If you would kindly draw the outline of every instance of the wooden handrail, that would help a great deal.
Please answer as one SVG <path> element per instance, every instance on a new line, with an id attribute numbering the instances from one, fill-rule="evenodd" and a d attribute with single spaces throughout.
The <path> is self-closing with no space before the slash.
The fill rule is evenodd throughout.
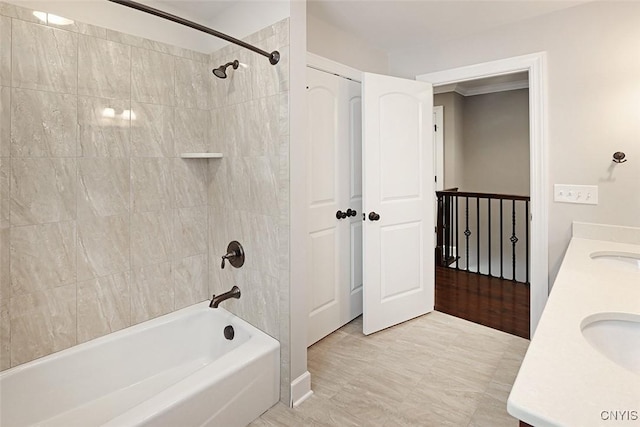
<path id="1" fill-rule="evenodd" d="M 526 201 L 530 201 L 530 196 L 511 195 L 503 194 L 486 193 L 468 192 L 462 192 L 455 190 L 447 190 L 443 191 L 436 191 L 436 196 L 446 196 L 465 197 L 487 199 L 517 200 Z"/>

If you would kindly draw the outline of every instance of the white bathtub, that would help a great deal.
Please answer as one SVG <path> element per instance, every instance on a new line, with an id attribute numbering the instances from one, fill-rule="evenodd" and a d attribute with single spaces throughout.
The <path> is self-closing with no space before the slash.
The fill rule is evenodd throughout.
<path id="1" fill-rule="evenodd" d="M 9 427 L 31 425 L 56 426 L 166 426 L 170 427 L 197 426 L 245 426 L 279 400 L 279 342 L 221 308 L 210 310 L 206 301 L 5 371 L 0 374 L 0 426 Z M 235 338 L 227 341 L 222 331 L 228 324 L 235 328 Z"/>

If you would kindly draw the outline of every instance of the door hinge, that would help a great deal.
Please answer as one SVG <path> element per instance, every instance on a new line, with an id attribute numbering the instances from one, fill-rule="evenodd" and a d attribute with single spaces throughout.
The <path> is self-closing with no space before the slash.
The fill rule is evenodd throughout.
<path id="1" fill-rule="evenodd" d="M 434 124 L 434 131 L 438 132 L 437 131 L 437 126 L 438 125 Z"/>
<path id="2" fill-rule="evenodd" d="M 437 176 L 435 176 L 435 181 L 437 184 Z"/>

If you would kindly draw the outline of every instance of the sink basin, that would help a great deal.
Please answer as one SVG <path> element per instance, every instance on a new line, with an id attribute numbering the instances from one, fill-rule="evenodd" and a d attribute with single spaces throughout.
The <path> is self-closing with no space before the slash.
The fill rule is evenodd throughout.
<path id="1" fill-rule="evenodd" d="M 582 333 L 589 344 L 603 355 L 618 365 L 630 371 L 640 374 L 640 315 L 625 313 L 599 313 L 586 317 L 581 324 Z"/>
<path id="2" fill-rule="evenodd" d="M 598 262 L 606 263 L 612 266 L 629 271 L 635 271 L 640 272 L 640 253 L 608 251 L 592 252 L 589 256 Z"/>

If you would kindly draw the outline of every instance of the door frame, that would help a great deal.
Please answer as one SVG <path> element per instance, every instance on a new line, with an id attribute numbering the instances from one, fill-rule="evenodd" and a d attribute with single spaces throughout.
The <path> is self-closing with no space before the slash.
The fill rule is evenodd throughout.
<path id="1" fill-rule="evenodd" d="M 438 86 L 528 70 L 529 84 L 530 162 L 531 236 L 530 241 L 531 247 L 530 320 L 530 335 L 533 337 L 547 300 L 549 291 L 548 242 L 548 205 L 549 201 L 548 178 L 547 96 L 546 75 L 546 51 L 503 59 L 436 72 L 418 75 L 416 79 Z"/>

